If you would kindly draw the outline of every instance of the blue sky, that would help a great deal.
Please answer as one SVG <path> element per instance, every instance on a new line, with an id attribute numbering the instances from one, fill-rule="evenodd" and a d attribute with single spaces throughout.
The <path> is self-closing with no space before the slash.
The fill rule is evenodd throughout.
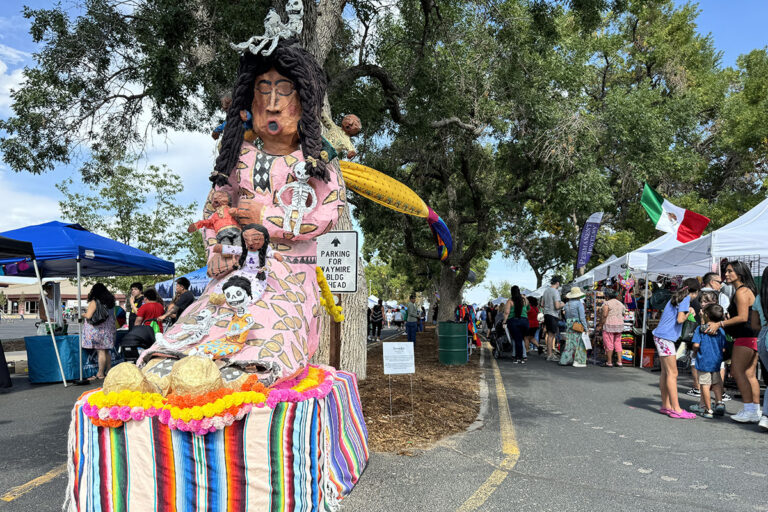
<path id="1" fill-rule="evenodd" d="M 697 21 L 700 33 L 711 33 L 716 47 L 723 52 L 723 66 L 733 66 L 739 54 L 768 45 L 768 31 L 764 28 L 768 17 L 768 0 L 706 0 L 699 3 L 701 13 Z M 0 231 L 59 218 L 58 202 L 59 194 L 53 185 L 74 174 L 70 167 L 63 166 L 52 172 L 41 175 L 17 174 L 9 170 L 0 161 L 0 202 L 3 206 L 3 221 L 0 225 Z M 208 135 L 197 133 L 171 133 L 166 137 L 156 137 L 149 145 L 144 164 L 166 164 L 181 176 L 186 188 L 181 200 L 202 202 L 209 187 L 207 178 L 214 158 L 214 144 Z M 18 87 L 21 80 L 21 69 L 26 65 L 34 65 L 31 55 L 36 49 L 28 33 L 29 22 L 20 15 L 24 4 L 34 8 L 47 7 L 54 2 L 38 0 L 5 0 L 0 2 L 0 119 L 10 115 L 10 89 Z M 499 252 L 491 260 L 485 282 L 498 282 L 506 280 L 528 288 L 535 287 L 535 276 L 527 263 L 504 259 Z M 468 290 L 465 295 L 469 302 L 483 302 L 489 298 L 483 282 Z M 64 0 L 65 5 L 75 2 Z"/>

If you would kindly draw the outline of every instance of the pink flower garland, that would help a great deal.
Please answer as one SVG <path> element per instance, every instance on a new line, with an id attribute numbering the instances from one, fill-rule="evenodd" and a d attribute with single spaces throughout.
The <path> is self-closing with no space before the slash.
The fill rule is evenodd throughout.
<path id="1" fill-rule="evenodd" d="M 82 405 L 83 413 L 90 418 L 101 420 L 118 420 L 124 423 L 130 421 L 141 421 L 145 418 L 157 417 L 161 423 L 167 425 L 170 429 L 193 433 L 197 435 L 203 435 L 217 431 L 231 425 L 235 421 L 241 420 L 256 407 L 262 408 L 266 406 L 273 409 L 279 402 L 298 402 L 310 399 L 319 399 L 325 397 L 331 391 L 336 371 L 327 367 L 319 367 L 323 370 L 324 376 L 323 381 L 316 387 L 300 392 L 290 389 L 308 377 L 309 366 L 298 377 L 281 383 L 270 390 L 265 403 L 245 403 L 241 405 L 235 415 L 228 413 L 211 417 L 205 417 L 200 420 L 193 419 L 187 422 L 172 417 L 169 409 L 160 409 L 153 407 L 146 409 L 141 407 L 117 406 L 99 408 L 89 403 L 86 395 Z"/>

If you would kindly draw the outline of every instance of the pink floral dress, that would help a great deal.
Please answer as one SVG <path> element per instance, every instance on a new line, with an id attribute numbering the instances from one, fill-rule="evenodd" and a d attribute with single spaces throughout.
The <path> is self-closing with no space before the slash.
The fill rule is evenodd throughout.
<path id="1" fill-rule="evenodd" d="M 315 206 L 303 214 L 297 235 L 293 234 L 298 215 L 290 216 L 290 226 L 284 224 L 286 213 L 278 200 L 278 192 L 287 184 L 296 181 L 292 168 L 304 159 L 300 149 L 286 156 L 268 155 L 249 142 L 243 142 L 238 164 L 231 174 L 229 185 L 217 189 L 229 192 L 241 226 L 250 223 L 260 223 L 268 229 L 272 249 L 283 256 L 282 263 L 272 258 L 266 258 L 267 278 L 262 286 L 252 286 L 252 298 L 246 309 L 255 322 L 244 338 L 243 348 L 222 358 L 226 363 L 256 371 L 266 385 L 289 378 L 304 368 L 318 347 L 321 309 L 319 302 L 319 290 L 316 277 L 316 237 L 332 230 L 344 208 L 346 199 L 344 184 L 337 164 L 329 165 L 330 179 L 328 183 L 312 177 L 307 183 L 315 191 Z M 151 347 L 139 362 L 147 362 L 154 352 L 179 357 L 187 354 L 197 346 L 224 337 L 234 312 L 223 300 L 222 286 L 231 276 L 242 275 L 253 282 L 252 269 L 246 268 L 216 276 L 220 255 L 210 253 L 210 247 L 217 242 L 214 232 L 206 229 L 203 233 L 209 248 L 209 271 L 214 277 L 198 300 L 186 309 L 184 314 L 165 335 L 166 342 Z M 292 190 L 288 189 L 281 194 L 283 204 L 291 204 Z M 210 328 L 199 319 L 212 314 L 215 320 Z M 199 321 L 200 329 L 208 329 L 202 337 L 192 335 Z M 210 211 L 210 194 L 204 215 Z M 187 338 L 193 340 L 189 346 L 182 346 Z"/>

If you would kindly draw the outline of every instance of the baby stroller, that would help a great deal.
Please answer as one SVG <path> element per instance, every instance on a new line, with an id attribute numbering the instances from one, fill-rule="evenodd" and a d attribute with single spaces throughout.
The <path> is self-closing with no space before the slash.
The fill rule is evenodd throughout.
<path id="1" fill-rule="evenodd" d="M 499 359 L 505 355 L 511 358 L 513 355 L 514 347 L 507 329 L 504 323 L 501 315 L 497 315 L 497 319 L 493 329 L 491 331 L 490 342 L 493 348 L 493 353 L 494 358 Z"/>

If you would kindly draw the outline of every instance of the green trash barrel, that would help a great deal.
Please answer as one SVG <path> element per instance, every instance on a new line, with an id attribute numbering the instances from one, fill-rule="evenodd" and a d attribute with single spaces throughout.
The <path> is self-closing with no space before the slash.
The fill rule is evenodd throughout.
<path id="1" fill-rule="evenodd" d="M 467 323 L 448 322 L 439 322 L 439 344 L 438 353 L 440 363 L 448 365 L 462 365 L 468 363 L 468 327 Z"/>

